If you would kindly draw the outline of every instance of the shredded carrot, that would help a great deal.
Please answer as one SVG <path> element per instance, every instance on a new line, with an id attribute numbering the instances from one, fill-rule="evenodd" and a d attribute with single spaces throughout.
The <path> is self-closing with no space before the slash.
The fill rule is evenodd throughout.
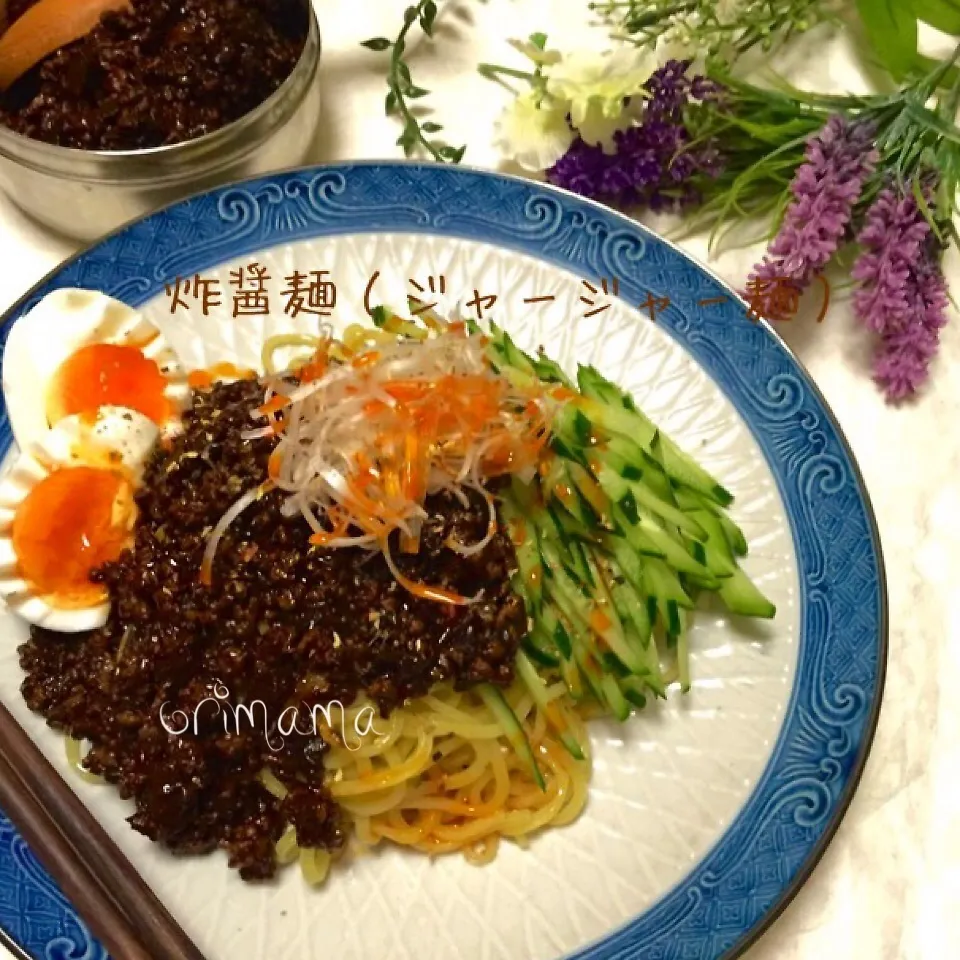
<path id="1" fill-rule="evenodd" d="M 595 608 L 590 615 L 589 620 L 589 625 L 596 633 L 601 634 L 607 631 L 612 626 L 612 622 L 610 618 L 604 611 L 599 608 Z"/>
<path id="2" fill-rule="evenodd" d="M 451 590 L 440 586 L 424 584 L 420 582 L 409 579 L 399 571 L 394 571 L 395 578 L 402 587 L 415 596 L 425 599 L 449 603 L 456 605 L 463 605 L 469 602 L 467 598 Z"/>
<path id="3" fill-rule="evenodd" d="M 270 455 L 268 462 L 268 476 L 270 479 L 275 481 L 279 476 L 282 462 L 282 459 L 276 450 Z"/>
<path id="4" fill-rule="evenodd" d="M 258 408 L 258 412 L 265 417 L 278 412 L 290 405 L 290 399 L 282 395 L 277 394 L 264 404 Z"/>
<path id="5" fill-rule="evenodd" d="M 360 354 L 352 360 L 352 366 L 358 369 L 371 366 L 379 361 L 380 355 L 379 351 L 371 350 Z"/>

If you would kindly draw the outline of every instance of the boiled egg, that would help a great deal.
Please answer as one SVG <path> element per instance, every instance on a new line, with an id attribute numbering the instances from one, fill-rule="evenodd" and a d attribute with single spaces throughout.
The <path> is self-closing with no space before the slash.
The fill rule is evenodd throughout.
<path id="1" fill-rule="evenodd" d="M 69 416 L 93 413 L 102 406 L 126 407 L 147 417 L 166 433 L 175 431 L 181 413 L 190 403 L 191 391 L 181 365 L 161 332 L 133 308 L 104 294 L 92 290 L 66 288 L 51 292 L 14 324 L 8 336 L 3 356 L 2 385 L 11 428 L 21 450 L 41 440 L 50 428 Z"/>
<path id="2" fill-rule="evenodd" d="M 9 609 L 30 623 L 63 632 L 78 632 L 103 626 L 109 614 L 107 590 L 89 579 L 92 569 L 115 559 L 132 543 L 136 514 L 134 497 L 145 463 L 161 432 L 151 417 L 131 409 L 107 405 L 92 415 L 85 413 L 64 416 L 37 441 L 24 448 L 0 484 L 0 594 Z"/>

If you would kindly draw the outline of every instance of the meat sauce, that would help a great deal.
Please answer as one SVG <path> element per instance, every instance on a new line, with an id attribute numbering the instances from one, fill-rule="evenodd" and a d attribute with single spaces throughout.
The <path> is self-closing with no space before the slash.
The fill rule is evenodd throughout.
<path id="1" fill-rule="evenodd" d="M 0 123 L 27 137 L 70 148 L 108 151 L 144 149 L 173 144 L 208 134 L 243 116 L 271 96 L 292 72 L 304 48 L 308 26 L 306 7 L 300 0 L 133 0 L 131 10 L 106 14 L 90 33 L 41 60 L 0 96 Z M 37 0 L 9 0 L 8 13 L 11 23 L 34 5 Z"/>
<path id="2" fill-rule="evenodd" d="M 178 853 L 199 853 L 222 847 L 245 879 L 269 878 L 276 870 L 275 845 L 288 822 L 294 824 L 300 844 L 334 850 L 344 843 L 341 812 L 323 786 L 325 741 L 311 732 L 288 735 L 279 750 L 271 750 L 261 725 L 225 726 L 213 703 L 217 689 L 229 691 L 228 705 L 262 703 L 273 722 L 291 705 L 308 712 L 335 699 L 347 704 L 363 691 L 386 713 L 440 681 L 452 679 L 460 688 L 482 680 L 508 685 L 527 617 L 508 581 L 516 566 L 512 545 L 503 530 L 475 557 L 461 558 L 443 545 L 449 535 L 464 543 L 482 539 L 488 524 L 487 507 L 479 496 L 466 508 L 449 496 L 432 497 L 418 555 L 394 553 L 405 576 L 481 599 L 466 607 L 417 598 L 398 586 L 382 558 L 353 548 L 330 550 L 308 544 L 310 529 L 302 518 L 281 516 L 282 493 L 268 492 L 233 522 L 218 547 L 209 588 L 197 578 L 208 534 L 232 501 L 263 480 L 273 441 L 240 439 L 263 392 L 257 381 L 243 380 L 197 392 L 182 435 L 152 456 L 136 501 L 139 509 L 134 546 L 93 573 L 113 600 L 110 618 L 104 628 L 82 635 L 55 634 L 36 627 L 20 650 L 25 700 L 55 727 L 93 744 L 85 764 L 135 801 L 134 828 Z M 161 721 L 161 712 L 196 717 L 196 728 L 174 736 Z M 282 802 L 264 788 L 258 776 L 267 767 L 289 792 Z"/>

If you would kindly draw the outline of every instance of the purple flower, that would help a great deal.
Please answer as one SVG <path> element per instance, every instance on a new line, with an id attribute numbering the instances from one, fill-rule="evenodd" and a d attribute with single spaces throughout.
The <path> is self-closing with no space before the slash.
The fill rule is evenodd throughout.
<path id="1" fill-rule="evenodd" d="M 642 120 L 638 125 L 614 135 L 615 152 L 607 155 L 601 147 L 587 144 L 578 137 L 567 152 L 546 174 L 550 182 L 582 195 L 620 206 L 643 205 L 656 209 L 671 208 L 697 199 L 689 180 L 699 173 L 714 175 L 719 167 L 719 155 L 712 143 L 689 147 L 690 137 L 683 120 L 684 108 L 691 102 L 717 98 L 720 87 L 704 77 L 687 78 L 688 61 L 667 62 L 652 75 L 645 86 L 647 95 Z"/>
<path id="2" fill-rule="evenodd" d="M 881 191 L 867 213 L 864 225 L 857 238 L 861 251 L 850 274 L 859 284 L 854 297 L 855 314 L 868 328 L 880 333 L 897 331 L 906 323 L 914 304 L 910 301 L 908 288 L 911 274 L 919 268 L 924 258 L 923 244 L 930 232 L 930 227 L 912 193 L 905 194 L 888 187 Z"/>
<path id="3" fill-rule="evenodd" d="M 874 360 L 874 375 L 889 400 L 898 401 L 913 395 L 928 379 L 930 365 L 939 349 L 939 331 L 947 322 L 946 310 L 949 301 L 945 281 L 940 264 L 940 251 L 937 245 L 927 242 L 918 265 L 908 276 L 905 286 L 908 308 L 906 318 L 899 326 L 887 328 L 881 336 Z"/>
<path id="4" fill-rule="evenodd" d="M 827 265 L 847 232 L 853 209 L 878 161 L 878 154 L 872 143 L 873 131 L 867 124 L 851 125 L 841 116 L 835 114 L 807 144 L 804 163 L 797 169 L 790 187 L 793 199 L 787 208 L 779 231 L 761 262 L 754 269 L 748 282 L 748 289 L 758 286 L 758 281 L 789 281 L 801 291 Z"/>
<path id="5" fill-rule="evenodd" d="M 889 400 L 898 401 L 913 395 L 927 380 L 931 363 L 939 347 L 939 331 L 947 322 L 948 295 L 941 265 L 941 248 L 911 190 L 902 191 L 889 187 L 882 190 L 869 210 L 858 240 L 862 249 L 851 273 L 859 284 L 854 297 L 854 312 L 868 328 L 881 334 L 874 360 L 874 375 Z M 921 188 L 928 203 L 932 200 L 934 185 L 929 179 Z"/>

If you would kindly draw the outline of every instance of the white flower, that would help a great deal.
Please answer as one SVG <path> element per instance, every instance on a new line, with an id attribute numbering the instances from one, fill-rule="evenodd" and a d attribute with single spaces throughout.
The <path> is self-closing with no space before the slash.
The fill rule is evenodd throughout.
<path id="1" fill-rule="evenodd" d="M 531 91 L 515 98 L 504 110 L 496 123 L 495 143 L 504 155 L 514 160 L 523 168 L 530 171 L 541 171 L 553 166 L 568 149 L 574 138 L 574 134 L 566 120 L 566 107 L 547 98 L 538 106 L 535 92 Z"/>
<path id="2" fill-rule="evenodd" d="M 730 24 L 734 22 L 738 19 L 740 12 L 740 0 L 716 0 L 713 13 L 719 24 Z"/>
<path id="3" fill-rule="evenodd" d="M 562 59 L 559 51 L 546 49 L 536 46 L 531 42 L 512 39 L 507 42 L 525 56 L 536 64 L 541 65 L 551 65 L 558 62 Z"/>
<path id="4" fill-rule="evenodd" d="M 586 143 L 603 145 L 605 149 L 611 150 L 614 132 L 629 128 L 633 123 L 636 109 L 624 108 L 624 98 L 638 96 L 656 67 L 656 60 L 651 52 L 622 45 L 607 53 L 581 52 L 567 55 L 558 63 L 549 66 L 544 70 L 548 93 L 566 105 L 573 125 Z"/>

